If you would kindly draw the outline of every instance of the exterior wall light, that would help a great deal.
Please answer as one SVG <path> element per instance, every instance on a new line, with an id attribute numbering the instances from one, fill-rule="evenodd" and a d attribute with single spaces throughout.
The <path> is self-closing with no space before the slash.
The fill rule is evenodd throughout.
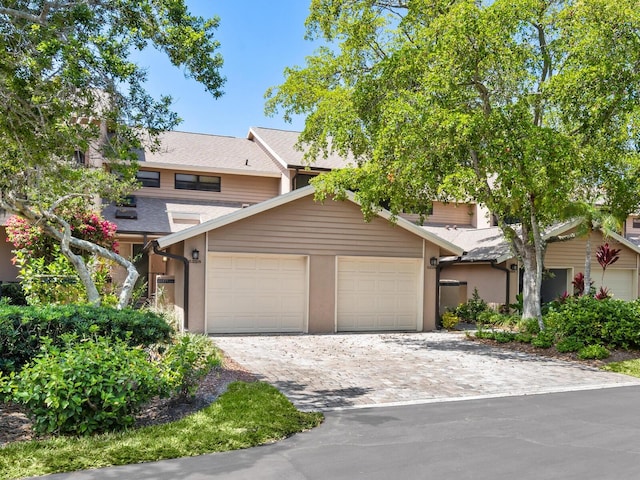
<path id="1" fill-rule="evenodd" d="M 436 257 L 431 257 L 429 260 L 430 265 L 433 267 L 437 267 L 439 262 L 439 259 Z"/>
<path id="2" fill-rule="evenodd" d="M 191 254 L 192 260 L 197 261 L 199 260 L 199 253 L 200 253 L 198 249 L 193 249 Z"/>

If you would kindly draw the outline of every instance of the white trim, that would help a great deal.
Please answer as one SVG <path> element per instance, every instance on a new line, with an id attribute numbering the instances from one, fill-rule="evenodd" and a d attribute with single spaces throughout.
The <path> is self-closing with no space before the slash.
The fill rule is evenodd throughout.
<path id="1" fill-rule="evenodd" d="M 282 165 L 285 169 L 288 168 L 288 164 L 265 142 L 255 131 L 251 126 L 247 138 L 251 140 L 257 139 L 261 146 L 275 159 Z"/>

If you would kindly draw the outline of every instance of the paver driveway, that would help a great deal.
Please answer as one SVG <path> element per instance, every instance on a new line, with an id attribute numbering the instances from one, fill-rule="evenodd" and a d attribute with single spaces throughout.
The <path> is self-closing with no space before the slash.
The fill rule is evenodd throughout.
<path id="1" fill-rule="evenodd" d="M 494 348 L 467 340 L 462 333 L 417 333 L 253 336 L 214 336 L 213 341 L 236 361 L 279 389 L 299 408 L 309 410 L 426 402 L 493 396 L 509 396 L 633 385 L 640 385 L 640 379 L 602 371 L 577 364 Z"/>

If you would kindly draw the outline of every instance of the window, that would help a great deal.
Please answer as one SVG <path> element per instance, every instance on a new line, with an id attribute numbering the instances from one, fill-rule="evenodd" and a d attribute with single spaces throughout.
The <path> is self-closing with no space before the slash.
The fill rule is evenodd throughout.
<path id="1" fill-rule="evenodd" d="M 153 171 L 139 170 L 136 174 L 137 180 L 141 183 L 143 187 L 149 187 L 160 188 L 160 171 Z"/>
<path id="2" fill-rule="evenodd" d="M 640 217 L 634 217 L 632 220 L 632 228 L 636 229 L 640 229 Z"/>
<path id="3" fill-rule="evenodd" d="M 293 181 L 294 185 L 293 188 L 296 189 L 302 188 L 308 185 L 309 185 L 309 181 L 317 175 L 313 174 L 306 174 L 298 173 L 294 176 Z"/>
<path id="4" fill-rule="evenodd" d="M 175 174 L 175 189 L 201 190 L 204 191 L 221 192 L 221 181 L 220 177 L 214 176 L 195 175 L 189 174 Z"/>

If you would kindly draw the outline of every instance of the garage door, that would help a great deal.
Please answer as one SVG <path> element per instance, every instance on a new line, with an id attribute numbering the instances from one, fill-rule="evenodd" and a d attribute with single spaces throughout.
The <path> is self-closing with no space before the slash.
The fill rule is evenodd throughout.
<path id="1" fill-rule="evenodd" d="M 303 332 L 306 324 L 307 308 L 307 259 L 303 256 L 294 256 L 227 254 L 223 255 L 210 253 L 208 257 L 207 310 L 207 329 L 209 333 L 256 333 Z"/>
<path id="2" fill-rule="evenodd" d="M 625 300 L 634 300 L 636 297 L 635 292 L 637 288 L 634 281 L 635 275 L 635 270 L 629 269 L 607 269 L 605 273 L 603 285 L 608 288 L 615 298 Z M 592 277 L 596 282 L 599 288 L 602 279 L 601 272 L 593 272 Z"/>
<path id="3" fill-rule="evenodd" d="M 337 331 L 371 331 L 414 330 L 418 329 L 418 319 L 421 314 L 420 304 L 422 301 L 420 275 L 420 259 L 360 258 L 338 258 L 337 311 Z"/>

